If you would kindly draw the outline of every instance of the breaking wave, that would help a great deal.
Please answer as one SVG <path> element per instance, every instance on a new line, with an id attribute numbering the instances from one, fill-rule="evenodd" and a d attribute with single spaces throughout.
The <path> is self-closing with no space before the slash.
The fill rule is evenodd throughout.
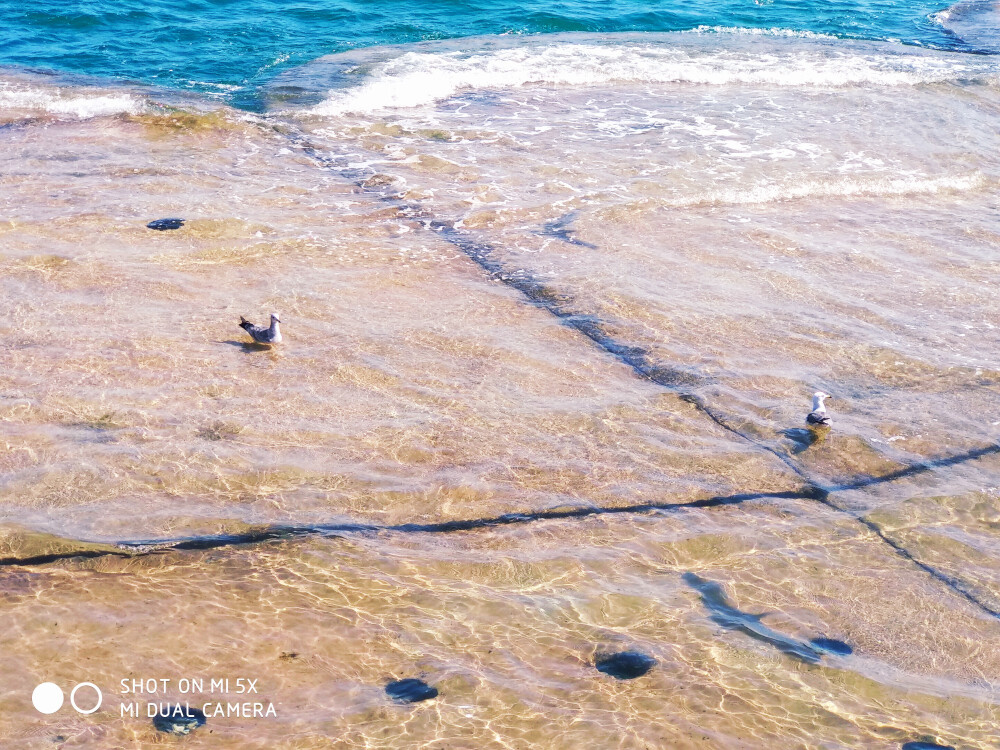
<path id="1" fill-rule="evenodd" d="M 953 36 L 976 51 L 1000 53 L 1000 3 L 996 0 L 967 0 L 956 4 L 931 16 L 932 20 Z"/>
<path id="2" fill-rule="evenodd" d="M 702 205 L 745 205 L 762 204 L 806 198 L 875 197 L 884 197 L 971 191 L 985 187 L 989 181 L 979 172 L 970 174 L 935 177 L 860 177 L 832 180 L 813 180 L 790 184 L 776 184 L 758 185 L 743 189 L 718 190 L 696 195 L 655 200 L 665 207 L 678 208 Z"/>
<path id="3" fill-rule="evenodd" d="M 372 54 L 373 58 L 342 63 L 340 88 L 326 89 L 325 98 L 309 110 L 314 115 L 335 116 L 430 105 L 463 93 L 485 90 L 514 90 L 526 86 L 590 86 L 631 84 L 748 85 L 787 87 L 915 86 L 920 84 L 979 81 L 992 84 L 1000 79 L 1000 68 L 994 60 L 936 53 L 893 45 L 847 45 L 787 32 L 788 39 L 767 39 L 767 46 L 754 44 L 765 32 L 780 38 L 779 30 L 735 34 L 745 42 L 724 48 L 680 43 L 685 34 L 660 36 L 660 41 L 641 41 L 633 34 L 616 43 L 608 37 L 587 41 L 580 36 L 572 41 L 541 41 L 467 50 L 422 46 Z M 339 55 L 324 59 L 332 68 Z"/>
<path id="4" fill-rule="evenodd" d="M 13 112 L 26 115 L 48 114 L 83 119 L 121 114 L 137 114 L 143 111 L 145 107 L 142 101 L 129 94 L 97 91 L 91 92 L 86 89 L 76 88 L 71 92 L 58 88 L 41 88 L 0 82 L 0 114 Z"/>

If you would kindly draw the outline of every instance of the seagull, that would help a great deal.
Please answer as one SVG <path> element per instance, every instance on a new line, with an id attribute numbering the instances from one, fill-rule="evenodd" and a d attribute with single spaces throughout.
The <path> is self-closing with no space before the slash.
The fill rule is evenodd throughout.
<path id="1" fill-rule="evenodd" d="M 277 312 L 272 312 L 270 318 L 270 326 L 266 327 L 254 325 L 241 316 L 240 321 L 238 325 L 246 331 L 252 338 L 255 342 L 263 344 L 274 344 L 282 342 L 282 337 L 279 329 L 280 319 Z"/>
<path id="2" fill-rule="evenodd" d="M 813 396 L 813 402 L 812 411 L 806 416 L 806 422 L 812 426 L 828 426 L 831 422 L 830 418 L 827 413 L 826 407 L 824 403 L 825 400 L 833 397 L 821 391 L 817 391 Z"/>

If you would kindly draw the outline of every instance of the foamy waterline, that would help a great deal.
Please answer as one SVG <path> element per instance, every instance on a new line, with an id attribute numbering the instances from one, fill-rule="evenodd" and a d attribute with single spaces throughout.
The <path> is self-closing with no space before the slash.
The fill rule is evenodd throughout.
<path id="1" fill-rule="evenodd" d="M 765 36 L 783 38 L 823 39 L 828 40 L 835 40 L 839 37 L 815 32 L 772 27 L 768 28 L 719 26 L 702 25 L 690 30 L 679 32 L 685 34 L 727 34 L 741 36 Z"/>
<path id="2" fill-rule="evenodd" d="M 458 49 L 439 52 L 409 51 L 373 67 L 365 80 L 357 86 L 332 91 L 325 100 L 308 111 L 313 114 L 328 116 L 370 113 L 388 109 L 427 106 L 462 93 L 484 90 L 512 90 L 527 86 L 595 86 L 613 84 L 755 85 L 789 87 L 913 86 L 922 84 L 975 80 L 994 82 L 1000 79 L 1000 69 L 994 61 L 966 60 L 894 50 L 887 54 L 834 47 L 827 44 L 792 49 L 692 50 L 665 44 L 640 43 L 612 44 L 562 42 L 530 45 L 470 53 Z"/>
<path id="3" fill-rule="evenodd" d="M 886 197 L 971 191 L 985 187 L 988 181 L 984 175 L 978 172 L 964 175 L 952 175 L 937 177 L 856 177 L 833 180 L 812 180 L 791 184 L 777 184 L 757 185 L 744 189 L 731 189 L 714 191 L 698 195 L 654 200 L 656 204 L 671 208 L 682 208 L 703 205 L 755 205 L 810 198 Z"/>
<path id="4" fill-rule="evenodd" d="M 85 89 L 78 89 L 68 93 L 58 88 L 51 89 L 13 86 L 0 82 L 0 112 L 11 111 L 69 116 L 82 119 L 120 114 L 138 114 L 144 110 L 144 104 L 132 95 L 121 93 L 111 93 L 96 91 L 92 93 Z"/>

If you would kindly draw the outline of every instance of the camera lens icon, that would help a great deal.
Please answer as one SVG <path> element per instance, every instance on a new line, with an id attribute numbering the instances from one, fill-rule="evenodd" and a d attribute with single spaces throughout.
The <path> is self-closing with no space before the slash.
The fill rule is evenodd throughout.
<path id="1" fill-rule="evenodd" d="M 53 714 L 61 708 L 64 702 L 64 694 L 61 688 L 53 682 L 43 682 L 36 687 L 32 693 L 32 703 L 36 710 L 43 714 Z"/>
<path id="2" fill-rule="evenodd" d="M 92 714 L 100 708 L 103 700 L 102 691 L 94 684 L 90 682 L 83 682 L 74 686 L 70 694 L 70 703 L 77 712 L 84 715 Z M 59 686 L 51 682 L 44 682 L 35 687 L 32 693 L 32 704 L 40 713 L 48 715 L 57 712 L 62 706 L 65 700 L 64 692 Z M 88 706 L 89 701 L 85 691 L 78 702 L 77 695 L 81 688 L 88 688 L 96 694 L 96 699 L 92 706 Z"/>

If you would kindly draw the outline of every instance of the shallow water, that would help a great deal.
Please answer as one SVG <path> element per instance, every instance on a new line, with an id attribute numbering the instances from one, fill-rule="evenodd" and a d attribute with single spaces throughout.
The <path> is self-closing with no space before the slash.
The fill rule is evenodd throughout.
<path id="1" fill-rule="evenodd" d="M 3 640 L 0 738 L 14 746 L 354 747 L 895 747 L 921 741 L 972 749 L 995 746 L 1000 707 L 997 399 L 1000 70 L 994 58 L 886 44 L 778 35 L 677 34 L 489 39 L 385 49 L 323 59 L 275 79 L 260 95 L 270 109 L 257 115 L 142 87 L 60 85 L 22 71 L 5 79 L 0 150 L 0 293 L 2 297 L 0 618 Z M 148 717 L 121 716 L 122 704 L 185 701 L 178 679 L 254 678 L 276 717 L 215 716 L 177 741 L 157 731 Z M 98 684 L 106 698 L 98 713 L 38 715 L 27 698 L 40 681 Z M 260 321 L 280 310 L 285 343 L 270 350 L 247 347 L 238 316 Z M 649 673 L 624 681 L 596 670 L 594 660 L 625 650 L 656 660 Z M 803 430 L 811 392 L 830 391 L 834 428 L 823 435 Z M 395 703 L 384 687 L 405 678 L 423 679 L 440 694 L 419 704 Z M 164 694 L 122 696 L 121 679 L 173 679 Z M 157 232 L 147 222 L 182 216 L 181 229 Z M 817 638 L 846 645 L 851 654 L 816 648 Z M 193 706 L 221 697 L 198 690 Z"/>

